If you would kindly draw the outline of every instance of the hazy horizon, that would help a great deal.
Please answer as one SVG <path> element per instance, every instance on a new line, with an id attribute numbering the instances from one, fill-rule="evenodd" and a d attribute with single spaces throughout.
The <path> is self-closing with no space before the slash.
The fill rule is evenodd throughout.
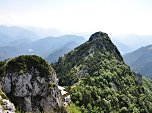
<path id="1" fill-rule="evenodd" d="M 139 0 L 114 0 L 116 1 L 110 0 L 73 0 L 66 0 L 62 1 L 56 0 L 44 0 L 46 1 L 38 0 L 21 0 L 23 1 L 15 0 L 6 0 L 4 1 L 0 0 L 0 8 L 1 6 L 0 15 L 0 25 L 15 26 L 28 27 L 30 26 L 38 28 L 47 29 L 55 29 L 60 31 L 64 33 L 92 33 L 98 31 L 102 31 L 112 35 L 134 34 L 141 35 L 151 35 L 152 24 L 151 19 L 152 21 L 152 6 L 151 8 L 152 0 L 146 0 L 143 1 Z"/>

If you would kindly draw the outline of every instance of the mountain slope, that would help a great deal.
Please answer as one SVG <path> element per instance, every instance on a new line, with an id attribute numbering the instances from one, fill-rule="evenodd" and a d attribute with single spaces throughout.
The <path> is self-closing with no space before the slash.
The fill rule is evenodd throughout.
<path id="1" fill-rule="evenodd" d="M 149 79 L 145 77 L 143 77 L 142 80 L 143 85 L 148 94 L 152 96 L 152 80 Z"/>
<path id="2" fill-rule="evenodd" d="M 72 41 L 65 44 L 65 45 L 56 51 L 51 54 L 46 58 L 45 57 L 46 61 L 48 61 L 50 63 L 56 62 L 59 58 L 60 57 L 61 57 L 65 54 L 66 54 L 81 44 L 79 43 L 77 43 Z"/>
<path id="3" fill-rule="evenodd" d="M 27 43 L 30 43 L 32 39 L 32 41 L 33 41 L 37 39 L 42 38 L 34 32 L 31 31 L 23 28 L 14 26 L 10 27 L 2 25 L 0 25 L 0 57 L 3 57 L 1 58 L 0 59 L 1 60 L 2 60 L 12 57 L 22 54 L 29 54 L 28 50 L 24 49 L 25 48 L 28 46 Z M 15 47 L 15 51 L 14 49 Z M 7 52 L 8 51 L 10 52 Z"/>
<path id="4" fill-rule="evenodd" d="M 68 86 L 72 96 L 72 100 L 74 104 L 79 107 L 83 113 L 113 113 L 129 113 L 136 112 L 147 113 L 152 112 L 152 101 L 146 93 L 142 86 L 141 79 L 133 73 L 131 72 L 129 67 L 124 63 L 122 58 L 117 48 L 111 41 L 107 34 L 102 32 L 98 32 L 90 36 L 89 40 L 61 58 L 53 66 L 56 71 L 59 78 L 59 84 Z"/>
<path id="5" fill-rule="evenodd" d="M 37 41 L 32 41 L 29 39 L 25 38 L 25 40 L 22 36 L 22 39 L 15 40 L 8 42 L 9 48 L 5 44 L 5 46 L 0 47 L 0 57 L 3 57 L 0 60 L 3 59 L 5 59 L 20 55 L 31 55 L 33 54 L 38 55 L 44 58 L 48 57 L 47 58 L 48 61 L 52 61 L 50 60 L 53 59 L 51 55 L 51 57 L 49 57 L 50 53 L 54 57 L 54 54 L 58 53 L 56 59 L 66 53 L 73 49 L 77 46 L 78 46 L 84 42 L 85 42 L 85 39 L 83 37 L 74 35 L 62 35 L 64 36 L 54 37 L 48 37 L 41 39 L 35 40 Z M 10 51 L 14 49 L 17 49 L 13 51 Z M 4 47 L 5 51 L 3 49 Z M 8 50 L 9 52 L 9 53 L 7 52 Z M 63 52 L 60 52 L 61 51 Z"/>
<path id="6" fill-rule="evenodd" d="M 13 41 L 12 37 L 6 36 L 8 35 L 0 34 L 0 47 L 8 45 L 9 42 Z"/>
<path id="7" fill-rule="evenodd" d="M 81 45 L 63 57 L 59 59 L 60 60 L 56 63 L 55 64 L 55 68 L 59 75 L 59 77 L 64 76 L 62 77 L 68 76 L 68 74 L 62 72 L 68 71 L 66 72 L 70 72 L 71 68 L 75 68 L 74 69 L 72 69 L 76 71 L 76 67 L 73 66 L 77 65 L 81 67 L 78 68 L 85 68 L 85 64 L 86 65 L 89 65 L 89 67 L 94 66 L 90 64 L 92 63 L 96 63 L 97 62 L 96 60 L 101 60 L 103 59 L 102 56 L 107 56 L 104 54 L 113 54 L 113 56 L 120 60 L 122 60 L 122 58 L 119 51 L 117 49 L 115 45 L 111 44 L 112 43 L 108 36 L 106 34 L 101 34 L 102 35 L 103 35 L 103 39 L 102 37 L 100 41 L 100 36 L 99 38 L 100 33 L 98 34 L 98 33 L 96 34 L 91 36 L 89 40 L 85 43 Z M 67 81 L 64 82 L 66 83 L 61 85 L 69 85 Z M 96 62 L 92 62 L 91 60 L 95 60 L 95 61 Z M 75 83 L 76 82 L 71 83 L 71 85 Z M 66 71 L 61 71 L 59 70 L 64 70 Z M 74 78 L 77 79 L 78 77 Z M 101 64 L 97 64 L 99 65 Z M 83 69 L 85 70 L 87 69 Z M 70 74 L 69 76 L 71 76 Z M 69 82 L 69 79 L 68 80 Z"/>
<path id="8" fill-rule="evenodd" d="M 39 35 L 34 32 L 27 29 L 22 28 L 20 27 L 14 26 L 10 27 L 2 25 L 0 25 L 0 34 L 7 35 L 5 36 L 12 37 L 10 39 L 16 40 L 20 39 L 24 39 L 27 38 L 33 40 L 41 38 Z"/>
<path id="9" fill-rule="evenodd" d="M 12 57 L 17 55 L 18 53 L 18 49 L 14 47 L 4 46 L 6 47 L 0 47 L 0 56 L 3 60 L 10 57 L 11 56 Z"/>
<path id="10" fill-rule="evenodd" d="M 14 105 L 8 98 L 2 90 L 0 88 L 0 113 L 16 113 L 16 110 Z"/>
<path id="11" fill-rule="evenodd" d="M 131 48 L 128 46 L 119 41 L 115 39 L 112 39 L 113 42 L 117 47 L 122 55 L 127 53 L 131 51 Z"/>
<path id="12" fill-rule="evenodd" d="M 137 73 L 139 73 L 146 76 L 150 78 L 152 78 L 152 69 L 151 71 L 152 65 L 152 45 L 147 46 L 143 47 L 142 47 L 130 53 L 124 55 L 123 58 L 124 56 L 124 60 L 131 68 L 131 69 Z"/>
<path id="13" fill-rule="evenodd" d="M 128 52 L 126 50 L 125 55 L 126 53 L 134 51 L 139 48 L 143 46 L 149 45 L 152 44 L 152 35 L 141 35 L 129 34 L 131 35 L 126 35 L 114 36 L 115 40 L 116 39 L 121 43 L 122 43 L 128 47 L 129 47 L 128 50 Z"/>
<path id="14" fill-rule="evenodd" d="M 77 43 L 78 45 L 82 44 L 85 40 L 83 37 L 74 35 L 62 35 L 64 36 L 54 37 L 49 37 L 38 40 L 30 44 L 29 46 L 33 51 L 33 53 L 43 57 L 45 58 L 46 57 L 58 50 L 60 49 L 66 44 L 72 41 L 73 42 Z"/>

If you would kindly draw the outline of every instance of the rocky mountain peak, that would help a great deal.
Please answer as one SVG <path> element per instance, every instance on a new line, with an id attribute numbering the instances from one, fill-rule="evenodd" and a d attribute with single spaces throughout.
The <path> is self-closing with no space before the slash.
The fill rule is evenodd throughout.
<path id="1" fill-rule="evenodd" d="M 90 39 L 89 37 L 89 42 L 92 41 L 96 41 L 98 39 L 106 39 L 110 40 L 111 39 L 107 36 L 109 35 L 103 32 L 99 31 L 100 32 L 97 32 L 91 35 Z"/>
<path id="2" fill-rule="evenodd" d="M 108 34 L 107 34 L 103 32 L 99 31 L 100 32 L 97 32 L 91 35 L 91 37 L 90 37 L 88 42 L 89 42 L 91 46 L 96 48 L 97 49 L 102 53 L 104 52 L 108 52 L 113 55 L 115 55 L 118 59 L 123 60 L 123 59 L 119 51 L 115 45 L 113 43 L 109 37 Z"/>
<path id="3" fill-rule="evenodd" d="M 120 53 L 117 48 L 112 42 L 107 34 L 103 32 L 97 32 L 93 34 L 92 34 L 89 40 L 83 44 L 79 46 L 69 53 L 67 54 L 63 57 L 59 59 L 59 61 L 54 64 L 54 68 L 56 71 L 58 75 L 59 79 L 59 84 L 64 85 L 62 86 L 68 85 L 72 85 L 76 83 L 81 78 L 83 74 L 85 74 L 90 71 L 92 76 L 90 65 L 90 64 L 95 65 L 96 65 L 95 62 L 102 62 L 102 60 L 106 59 L 110 60 L 111 59 L 115 59 L 123 63 L 123 59 Z M 80 71 L 74 75 L 73 74 L 73 70 L 77 71 L 79 70 L 80 67 L 81 71 Z M 60 70 L 67 70 L 67 74 L 65 71 L 61 71 L 61 73 Z M 71 72 L 73 76 L 77 76 L 75 77 L 71 77 Z M 73 69 L 72 72 L 70 69 L 72 68 Z M 67 78 L 65 77 L 66 75 L 67 77 Z M 96 68 L 99 66 L 95 67 Z M 60 73 L 58 73 L 59 71 Z M 68 64 L 70 65 L 67 65 Z"/>
<path id="4" fill-rule="evenodd" d="M 101 32 L 97 32 L 92 35 L 88 41 L 76 48 L 72 51 L 59 59 L 53 66 L 57 73 L 59 80 L 59 84 L 66 86 L 71 86 L 71 96 L 72 102 L 79 106 L 83 113 L 86 112 L 86 113 L 93 112 L 97 113 L 102 112 L 107 113 L 114 112 L 121 113 L 134 112 L 136 108 L 138 112 L 148 113 L 151 109 L 147 104 L 149 96 L 144 102 L 141 95 L 147 96 L 143 89 L 140 81 L 141 79 L 135 76 L 135 75 L 130 69 L 124 62 L 116 46 L 112 42 L 106 33 Z M 134 107 L 130 107 L 131 104 Z"/>

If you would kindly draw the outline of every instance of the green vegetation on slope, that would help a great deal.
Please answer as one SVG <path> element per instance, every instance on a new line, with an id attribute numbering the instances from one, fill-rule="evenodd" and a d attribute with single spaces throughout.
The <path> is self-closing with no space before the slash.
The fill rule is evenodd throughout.
<path id="1" fill-rule="evenodd" d="M 67 106 L 67 112 L 70 113 L 81 113 L 81 111 L 79 107 L 78 107 L 73 103 L 71 103 L 70 106 Z"/>
<path id="2" fill-rule="evenodd" d="M 3 62 L 0 62 L 0 73 L 1 75 L 9 73 L 18 73 L 18 75 L 21 75 L 28 72 L 29 70 L 36 69 L 40 74 L 40 76 L 44 76 L 46 77 L 51 74 L 52 70 L 51 66 L 43 59 L 41 57 L 34 55 L 21 55 L 23 56 L 16 57 L 12 59 L 9 59 Z"/>
<path id="3" fill-rule="evenodd" d="M 58 62 L 54 64 L 54 68 L 56 71 L 59 78 L 59 84 L 69 86 L 69 91 L 71 94 L 73 103 L 80 108 L 83 113 L 148 113 L 152 112 L 152 100 L 145 90 L 138 78 L 131 72 L 129 67 L 124 63 L 120 54 L 116 47 L 112 43 L 107 34 L 100 32 L 96 32 L 98 33 L 93 34 L 89 40 L 89 41 L 78 47 L 66 55 L 64 57 L 60 58 Z"/>
<path id="4" fill-rule="evenodd" d="M 122 58 L 120 54 L 115 45 L 111 44 L 112 43 L 108 36 L 108 41 L 106 38 L 100 39 L 100 38 L 96 40 L 89 41 L 81 45 L 74 50 L 67 54 L 63 57 L 60 57 L 57 63 L 54 64 L 54 68 L 57 72 L 60 79 L 59 80 L 59 84 L 64 85 L 72 85 L 77 82 L 78 82 L 78 80 L 83 73 L 86 74 L 88 74 L 85 72 L 88 72 L 92 75 L 94 71 L 100 70 L 99 69 L 99 65 L 103 66 L 100 64 L 103 59 L 104 61 L 104 57 L 102 56 L 106 56 L 110 58 L 111 58 L 111 56 L 110 54 L 112 54 L 112 56 L 117 58 L 118 60 L 122 60 Z M 106 35 L 102 37 L 107 37 L 107 36 L 107 34 L 103 34 Z M 105 54 L 109 54 L 110 56 L 109 56 Z M 94 37 L 93 35 L 92 37 Z"/>
<path id="5" fill-rule="evenodd" d="M 150 78 L 143 77 L 142 82 L 144 88 L 147 92 L 147 94 L 151 94 L 152 96 L 152 80 L 148 79 Z"/>

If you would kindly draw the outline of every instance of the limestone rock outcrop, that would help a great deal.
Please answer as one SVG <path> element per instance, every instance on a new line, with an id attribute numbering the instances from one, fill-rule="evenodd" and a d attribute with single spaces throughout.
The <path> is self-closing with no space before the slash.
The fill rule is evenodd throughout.
<path id="1" fill-rule="evenodd" d="M 18 108 L 22 111 L 27 112 L 39 113 L 40 112 L 46 112 L 48 113 L 54 111 L 54 113 L 57 107 L 61 105 L 61 95 L 59 90 L 55 71 L 44 61 L 39 57 L 35 56 L 20 56 L 7 62 L 5 66 L 6 69 L 3 75 L 2 82 L 2 89 L 10 99 L 15 105 Z M 47 70 L 43 72 L 41 70 L 43 68 Z M 13 70 L 11 70 L 11 67 L 13 67 Z M 18 71 L 13 71 L 16 70 Z"/>
<path id="2" fill-rule="evenodd" d="M 14 104 L 8 99 L 4 93 L 0 90 L 0 113 L 15 113 L 16 110 Z"/>

